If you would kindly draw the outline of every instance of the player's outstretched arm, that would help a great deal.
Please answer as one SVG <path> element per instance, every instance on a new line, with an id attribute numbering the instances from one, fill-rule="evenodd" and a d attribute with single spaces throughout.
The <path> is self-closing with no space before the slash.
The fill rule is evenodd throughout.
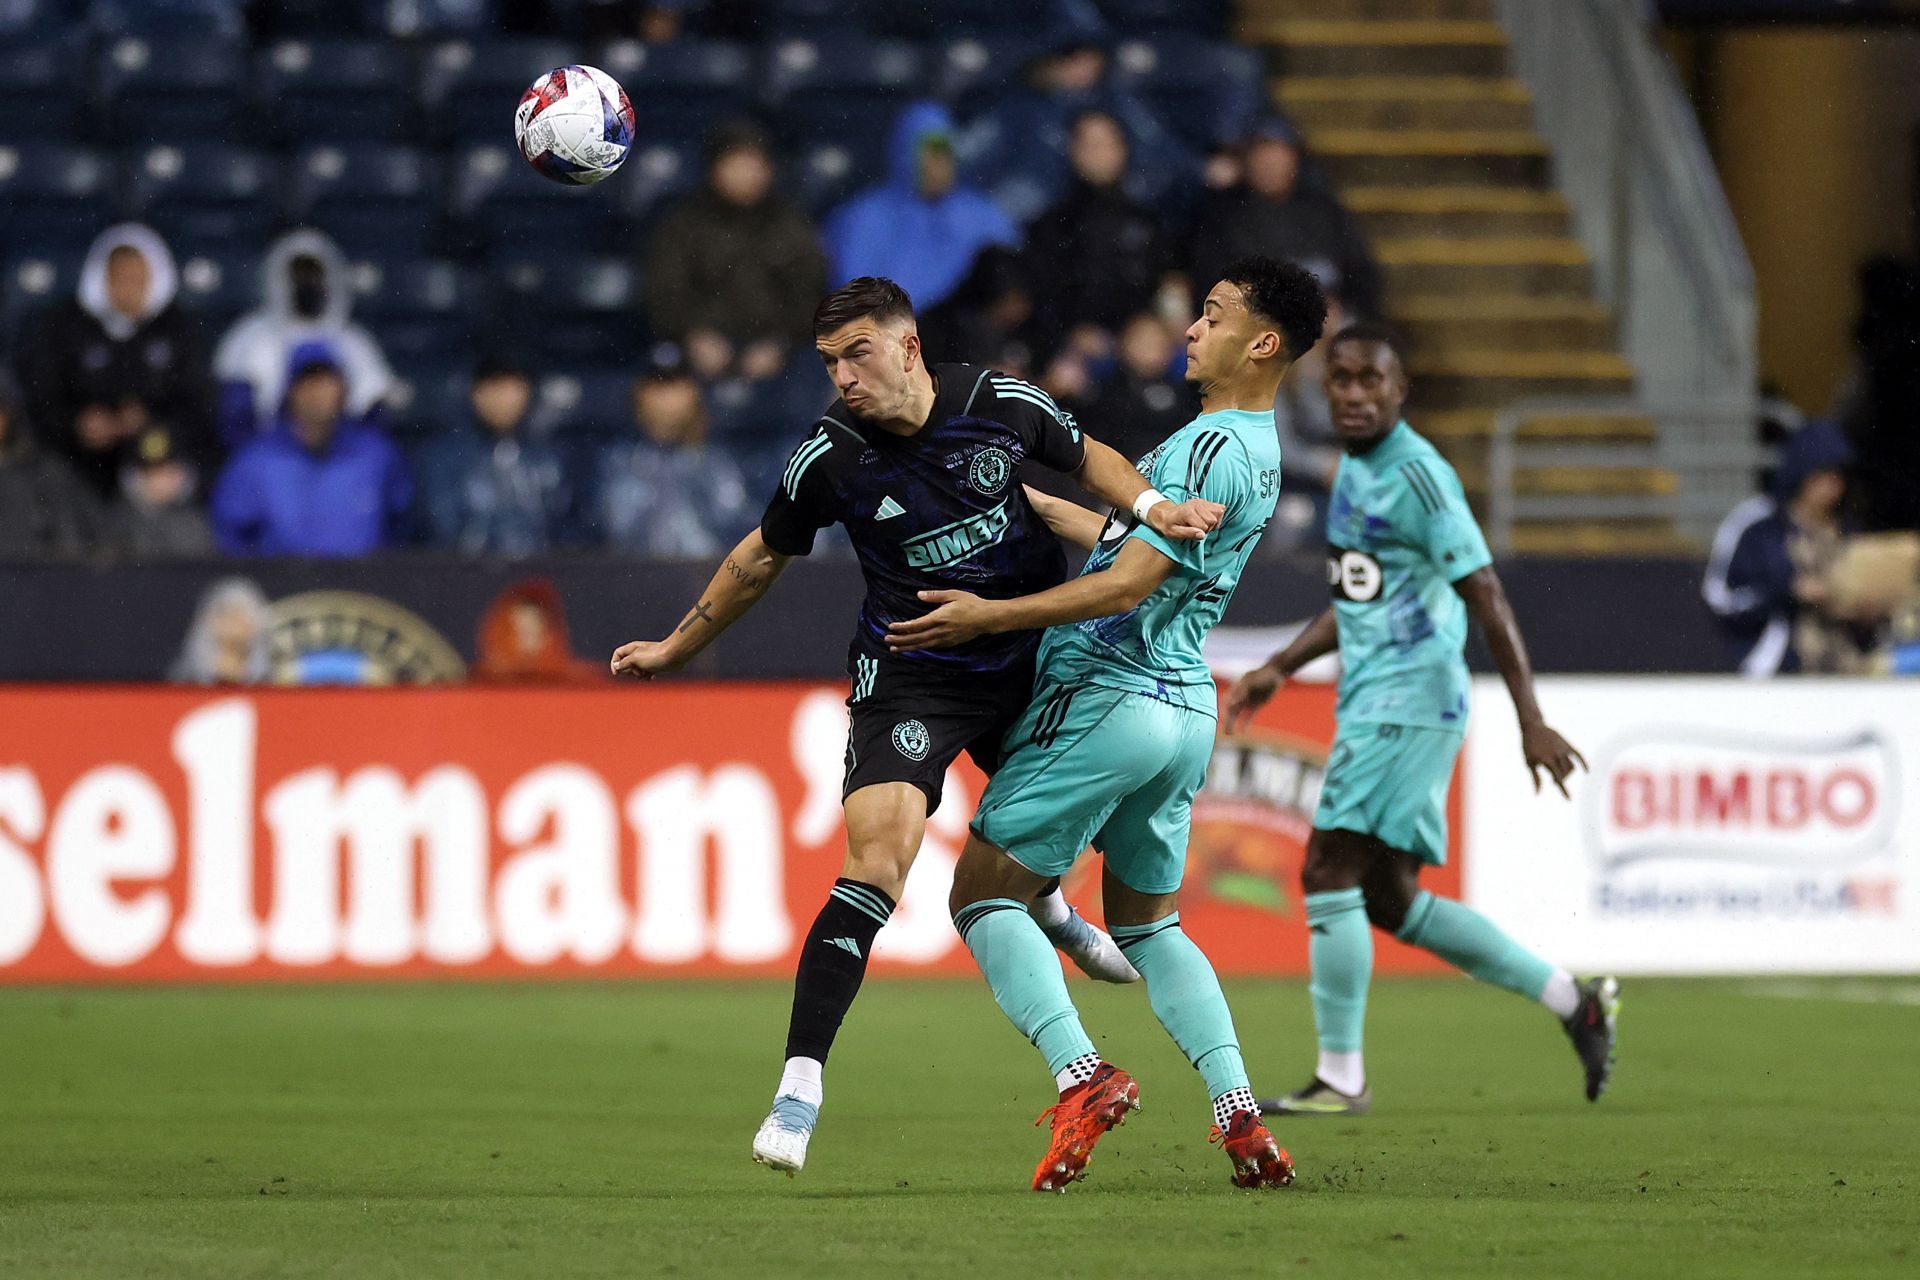
<path id="1" fill-rule="evenodd" d="M 889 625 L 888 646 L 894 652 L 952 648 L 982 635 L 1041 628 L 1123 613 L 1139 605 L 1172 574 L 1176 563 L 1147 543 L 1130 538 L 1107 569 L 1083 575 L 1047 591 L 1007 600 L 989 600 L 959 591 L 921 591 L 918 598 L 938 607 L 920 618 Z"/>
<path id="2" fill-rule="evenodd" d="M 1486 637 L 1490 651 L 1513 700 L 1521 729 L 1523 753 L 1537 792 L 1541 787 L 1540 770 L 1545 769 L 1557 787 L 1570 798 L 1564 781 L 1576 767 L 1587 768 L 1587 762 L 1563 737 L 1546 724 L 1535 696 L 1530 658 L 1502 584 L 1491 565 L 1464 576 L 1454 584 Z"/>
<path id="3" fill-rule="evenodd" d="M 1224 520 L 1225 508 L 1221 504 L 1197 497 L 1177 504 L 1159 494 L 1121 454 L 1091 437 L 1084 438 L 1085 461 L 1074 477 L 1088 493 L 1119 511 L 1130 511 L 1161 536 L 1182 541 L 1201 541 Z M 1151 492 L 1156 499 L 1142 511 L 1140 499 Z"/>
<path id="4" fill-rule="evenodd" d="M 667 639 L 656 641 L 632 641 L 617 648 L 610 663 L 613 674 L 645 679 L 680 669 L 737 619 L 744 615 L 767 591 L 792 558 L 769 549 L 757 528 L 739 543 L 719 567 L 696 605 Z"/>
<path id="5" fill-rule="evenodd" d="M 1096 547 L 1106 521 L 1097 514 L 1073 502 L 1050 495 L 1028 486 L 1022 486 L 1030 503 L 1055 535 L 1084 550 L 1091 551 Z"/>
<path id="6" fill-rule="evenodd" d="M 1330 607 L 1310 622 L 1287 646 L 1235 682 L 1226 701 L 1222 716 L 1227 734 L 1236 733 L 1252 715 L 1272 697 L 1282 684 L 1304 666 L 1338 648 L 1338 627 L 1336 613 Z"/>

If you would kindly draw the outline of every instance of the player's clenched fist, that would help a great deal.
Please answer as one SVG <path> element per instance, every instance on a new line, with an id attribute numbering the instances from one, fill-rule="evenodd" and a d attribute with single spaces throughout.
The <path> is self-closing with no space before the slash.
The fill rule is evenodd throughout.
<path id="1" fill-rule="evenodd" d="M 613 676 L 627 676 L 640 679 L 649 679 L 657 674 L 676 670 L 680 664 L 662 642 L 634 641 L 620 646 L 613 654 L 610 665 Z"/>

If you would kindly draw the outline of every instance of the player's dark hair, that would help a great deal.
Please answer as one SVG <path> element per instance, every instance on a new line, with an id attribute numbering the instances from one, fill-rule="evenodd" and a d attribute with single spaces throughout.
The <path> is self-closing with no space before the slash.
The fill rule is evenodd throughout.
<path id="1" fill-rule="evenodd" d="M 815 337 L 821 337 L 857 320 L 871 318 L 881 321 L 893 319 L 913 319 L 913 303 L 905 289 L 891 279 L 871 275 L 853 279 L 824 298 L 814 313 L 813 330 Z"/>
<path id="2" fill-rule="evenodd" d="M 1387 324 L 1376 321 L 1358 321 L 1345 326 L 1335 333 L 1329 341 L 1327 349 L 1330 354 L 1334 348 L 1347 343 L 1367 343 L 1380 345 L 1391 351 L 1404 371 L 1406 364 L 1406 350 L 1405 341 L 1397 331 Z"/>
<path id="3" fill-rule="evenodd" d="M 1252 313 L 1277 325 L 1285 339 L 1289 359 L 1299 359 L 1320 340 L 1325 326 L 1326 298 L 1316 278 L 1302 267 L 1257 255 L 1240 258 L 1227 267 L 1221 278 L 1239 287 Z"/>

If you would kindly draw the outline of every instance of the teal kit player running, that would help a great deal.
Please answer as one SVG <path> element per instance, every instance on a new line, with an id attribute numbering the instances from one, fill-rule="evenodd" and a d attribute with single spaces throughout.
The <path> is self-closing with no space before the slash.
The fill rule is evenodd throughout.
<path id="1" fill-rule="evenodd" d="M 1333 604 L 1282 652 L 1238 683 L 1228 701 L 1228 727 L 1236 727 L 1302 665 L 1338 647 L 1342 662 L 1336 732 L 1302 873 L 1312 975 L 1311 994 L 1321 1050 L 1315 1076 L 1301 1091 L 1263 1104 L 1267 1109 L 1298 1114 L 1364 1114 L 1371 1106 L 1362 1053 L 1362 1031 L 1372 967 L 1371 925 L 1432 952 L 1479 979 L 1541 1002 L 1561 1019 L 1581 1059 L 1587 1097 L 1596 1100 L 1611 1071 L 1618 984 L 1609 978 L 1585 983 L 1526 950 L 1478 912 L 1418 888 L 1419 870 L 1447 860 L 1446 797 L 1466 726 L 1469 684 L 1463 653 L 1470 613 L 1481 625 L 1519 714 L 1526 761 L 1538 787 L 1542 769 L 1565 794 L 1565 779 L 1583 759 L 1540 717 L 1526 649 L 1455 471 L 1399 414 L 1408 389 L 1404 367 L 1390 331 L 1354 325 L 1329 340 L 1327 394 L 1347 455 L 1340 462 L 1328 515 L 1328 574 Z"/>
<path id="2" fill-rule="evenodd" d="M 1068 995 L 1060 966 L 1027 906 L 1091 844 L 1104 858 L 1103 902 L 1110 933 L 1145 981 L 1154 1012 L 1202 1076 L 1235 1185 L 1272 1188 L 1292 1181 L 1293 1165 L 1265 1127 L 1251 1092 L 1231 1016 L 1210 962 L 1181 928 L 1178 907 L 1194 796 L 1204 780 L 1217 730 L 1216 691 L 1200 651 L 1239 581 L 1278 498 L 1280 460 L 1271 407 L 1284 369 L 1320 337 L 1325 301 L 1310 274 L 1263 258 L 1231 266 L 1188 333 L 1187 378 L 1201 389 L 1203 413 L 1139 464 L 1154 490 L 1220 504 L 1221 522 L 1202 544 L 1175 545 L 1116 513 L 1105 522 L 1068 504 L 1040 502 L 1041 513 L 1058 532 L 1094 552 L 1078 579 L 1046 592 L 1001 602 L 948 592 L 922 593 L 940 607 L 923 619 L 895 625 L 889 642 L 906 649 L 962 643 L 982 633 L 1046 626 L 1032 703 L 1003 742 L 1002 764 L 978 809 L 949 897 L 957 928 L 1008 1018 L 1043 1054 L 1060 1090 L 1048 1151 L 1033 1175 L 1035 1191 L 1061 1191 L 1083 1175 L 1095 1142 L 1138 1104 L 1139 1083 L 1100 1058 Z"/>

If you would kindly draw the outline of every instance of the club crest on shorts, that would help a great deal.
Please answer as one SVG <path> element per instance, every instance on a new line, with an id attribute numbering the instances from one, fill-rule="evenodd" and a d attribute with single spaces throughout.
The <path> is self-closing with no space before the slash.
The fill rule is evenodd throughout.
<path id="1" fill-rule="evenodd" d="M 891 736 L 893 744 L 902 755 L 916 762 L 926 758 L 930 749 L 930 735 L 925 725 L 917 719 L 900 722 L 893 728 Z"/>
<path id="2" fill-rule="evenodd" d="M 976 453 L 972 458 L 969 469 L 969 483 L 979 492 L 989 495 L 995 494 L 1004 489 L 1012 475 L 1013 465 L 1011 456 L 1004 450 L 997 447 L 988 447 Z"/>

